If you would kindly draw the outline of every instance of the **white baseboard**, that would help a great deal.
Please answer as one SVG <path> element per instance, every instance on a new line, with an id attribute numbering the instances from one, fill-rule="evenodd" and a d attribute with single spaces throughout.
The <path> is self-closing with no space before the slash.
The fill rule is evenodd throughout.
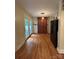
<path id="1" fill-rule="evenodd" d="M 58 53 L 64 53 L 64 49 L 61 49 L 57 48 Z"/>
<path id="2" fill-rule="evenodd" d="M 25 42 L 25 40 L 14 50 L 17 51 L 22 47 Z"/>
<path id="3" fill-rule="evenodd" d="M 16 51 L 20 49 L 23 45 L 27 39 L 31 34 L 32 35 L 31 33 L 29 36 L 28 35 L 25 40 L 19 44 L 19 46 L 14 50 Z"/>

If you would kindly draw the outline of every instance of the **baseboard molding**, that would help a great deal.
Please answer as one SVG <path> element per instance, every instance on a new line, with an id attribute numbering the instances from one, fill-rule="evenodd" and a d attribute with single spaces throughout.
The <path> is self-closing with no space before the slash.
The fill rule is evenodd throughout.
<path id="1" fill-rule="evenodd" d="M 39 34 L 37 33 L 31 33 L 34 34 Z"/>
<path id="2" fill-rule="evenodd" d="M 34 33 L 31 33 L 25 40 L 25 41 L 30 37 L 32 37 L 30 36 Z"/>
<path id="3" fill-rule="evenodd" d="M 15 50 L 15 52 L 19 50 L 24 44 L 25 42 L 33 33 L 31 34 L 19 45 Z"/>
<path id="4" fill-rule="evenodd" d="M 25 40 L 14 50 L 17 51 L 24 45 L 25 41 Z"/>
<path id="5" fill-rule="evenodd" d="M 64 53 L 64 49 L 61 49 L 57 48 L 58 53 Z"/>

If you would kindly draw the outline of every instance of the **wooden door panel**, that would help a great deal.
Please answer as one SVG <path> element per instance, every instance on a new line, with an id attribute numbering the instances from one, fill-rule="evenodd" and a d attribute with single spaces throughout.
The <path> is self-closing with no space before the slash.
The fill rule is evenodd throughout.
<path id="1" fill-rule="evenodd" d="M 47 19 L 44 19 L 43 24 L 44 29 L 43 27 L 44 34 L 45 33 L 47 33 Z"/>
<path id="2" fill-rule="evenodd" d="M 47 18 L 46 17 L 43 19 L 40 17 L 38 17 L 38 33 L 47 33 Z"/>

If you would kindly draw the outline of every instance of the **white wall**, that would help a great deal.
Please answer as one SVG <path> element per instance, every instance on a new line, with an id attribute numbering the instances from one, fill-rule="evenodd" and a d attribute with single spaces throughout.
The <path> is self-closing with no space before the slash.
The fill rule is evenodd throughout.
<path id="1" fill-rule="evenodd" d="M 38 22 L 37 17 L 33 17 L 33 33 L 38 33 Z"/>
<path id="2" fill-rule="evenodd" d="M 59 26 L 58 39 L 58 48 L 60 52 L 64 52 L 64 11 L 61 11 L 61 13 L 59 22 Z"/>
<path id="3" fill-rule="evenodd" d="M 58 16 L 59 20 L 59 26 L 58 39 L 58 48 L 57 48 L 59 52 L 60 53 L 64 53 L 64 10 L 62 8 L 62 1 L 60 1 L 59 4 L 59 12 Z"/>
<path id="4" fill-rule="evenodd" d="M 24 35 L 25 29 L 25 22 L 24 21 L 26 16 L 30 16 L 29 15 L 21 6 L 16 3 L 15 6 L 15 48 L 16 52 L 24 43 L 26 38 L 25 37 L 25 33 Z"/>
<path id="5" fill-rule="evenodd" d="M 15 45 L 15 50 L 18 50 L 22 44 L 23 44 L 25 40 L 24 31 L 25 30 L 24 27 L 24 12 L 17 4 L 15 7 L 15 34 L 16 32 L 15 36 L 16 38 L 15 39 L 15 43 L 16 47 Z"/>

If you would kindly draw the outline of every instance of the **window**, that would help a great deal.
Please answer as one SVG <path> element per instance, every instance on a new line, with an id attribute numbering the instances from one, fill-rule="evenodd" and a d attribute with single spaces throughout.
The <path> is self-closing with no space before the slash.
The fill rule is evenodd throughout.
<path id="1" fill-rule="evenodd" d="M 32 20 L 30 18 L 30 35 L 32 32 Z"/>
<path id="2" fill-rule="evenodd" d="M 32 32 L 32 19 L 31 19 L 27 17 L 25 19 L 25 33 L 26 39 Z"/>
<path id="3" fill-rule="evenodd" d="M 26 17 L 25 20 L 25 35 L 28 36 L 29 34 L 29 32 L 28 27 L 29 29 L 28 24 L 28 17 Z"/>

